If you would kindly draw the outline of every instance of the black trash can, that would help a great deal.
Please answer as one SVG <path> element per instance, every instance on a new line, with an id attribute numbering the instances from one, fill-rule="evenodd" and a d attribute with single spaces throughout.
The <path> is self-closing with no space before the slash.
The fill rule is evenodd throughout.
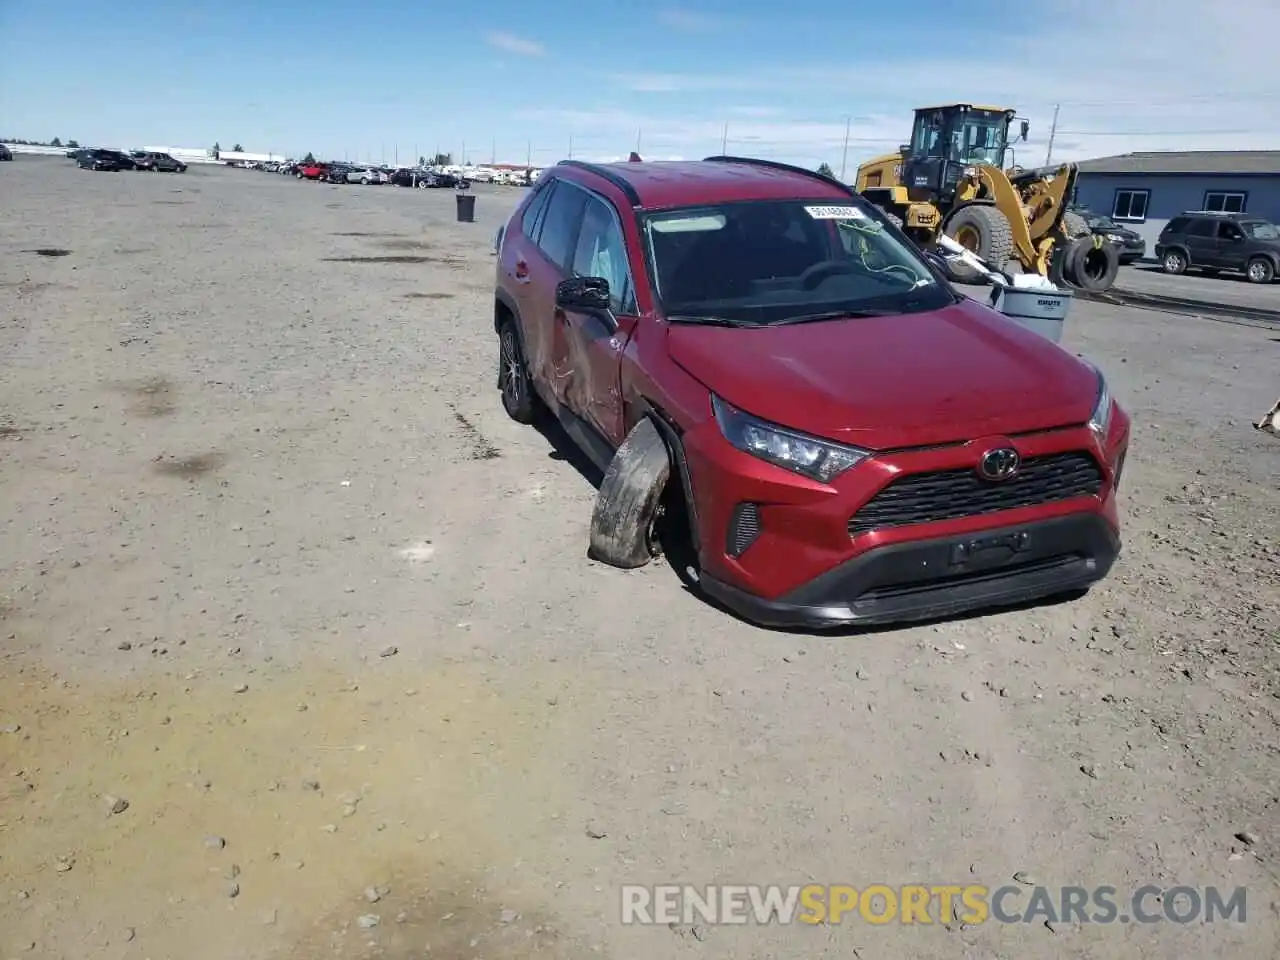
<path id="1" fill-rule="evenodd" d="M 474 194 L 460 192 L 456 194 L 457 222 L 464 223 L 474 222 L 475 206 L 476 198 Z"/>

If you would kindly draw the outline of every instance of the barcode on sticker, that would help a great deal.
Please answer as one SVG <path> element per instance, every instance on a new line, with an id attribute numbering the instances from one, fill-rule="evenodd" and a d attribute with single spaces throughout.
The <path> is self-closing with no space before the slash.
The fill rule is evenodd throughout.
<path id="1" fill-rule="evenodd" d="M 868 218 L 862 210 L 854 206 L 806 206 L 805 210 L 812 218 L 821 220 L 842 219 L 853 219 L 864 220 Z"/>

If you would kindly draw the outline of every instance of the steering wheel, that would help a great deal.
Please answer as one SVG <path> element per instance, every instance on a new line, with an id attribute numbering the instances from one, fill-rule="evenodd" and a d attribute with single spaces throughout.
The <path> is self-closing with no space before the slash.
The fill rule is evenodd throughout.
<path id="1" fill-rule="evenodd" d="M 799 282 L 802 288 L 806 290 L 814 289 L 830 277 L 838 274 L 858 272 L 853 263 L 843 260 L 826 260 L 812 265 L 800 275 Z"/>

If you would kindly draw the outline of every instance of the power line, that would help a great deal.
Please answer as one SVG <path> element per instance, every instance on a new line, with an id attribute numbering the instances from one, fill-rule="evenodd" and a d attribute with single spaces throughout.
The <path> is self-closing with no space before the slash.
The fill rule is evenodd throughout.
<path id="1" fill-rule="evenodd" d="M 1244 130 L 1240 129 L 1228 130 L 1219 129 L 1215 130 L 1194 130 L 1138 131 L 1084 131 L 1058 130 L 1057 134 L 1064 135 L 1094 137 L 1156 137 L 1181 136 L 1211 136 L 1252 135 L 1256 134 L 1257 130 Z"/>

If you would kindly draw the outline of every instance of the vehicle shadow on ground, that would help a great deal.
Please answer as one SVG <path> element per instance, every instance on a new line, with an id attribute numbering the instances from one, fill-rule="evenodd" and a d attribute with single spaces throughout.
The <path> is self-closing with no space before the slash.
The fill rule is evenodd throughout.
<path id="1" fill-rule="evenodd" d="M 604 473 L 583 453 L 554 416 L 545 415 L 538 418 L 533 425 L 538 432 L 550 445 L 552 449 L 548 454 L 550 459 L 566 462 L 576 470 L 593 488 L 598 490 L 604 478 Z"/>
<path id="2" fill-rule="evenodd" d="M 689 535 L 688 518 L 678 482 L 668 486 L 668 496 L 664 498 L 664 522 L 659 525 L 658 538 L 662 548 L 662 558 L 679 580 L 684 591 L 699 602 L 746 625 L 770 632 L 830 639 L 851 638 L 889 633 L 909 627 L 925 627 L 946 623 L 958 623 L 987 616 L 1023 612 L 1034 609 L 1054 607 L 1081 598 L 1086 591 L 1081 590 L 1016 605 L 980 609 L 956 615 L 906 623 L 878 625 L 853 625 L 825 628 L 785 627 L 762 626 L 751 622 L 702 591 L 697 580 L 698 563 Z M 568 463 L 596 490 L 600 487 L 604 474 L 577 446 L 553 416 L 538 418 L 534 426 L 552 448 L 547 455 L 552 459 Z"/>
<path id="3" fill-rule="evenodd" d="M 1220 272 L 1212 273 L 1206 273 L 1202 269 L 1189 266 L 1184 276 L 1235 282 L 1243 285 L 1258 286 L 1249 280 L 1246 274 L 1242 272 L 1234 273 L 1224 269 Z M 1169 276 L 1161 264 L 1152 264 L 1138 263 L 1132 265 L 1132 269 L 1151 275 Z M 1280 283 L 1280 274 L 1271 282 L 1275 284 Z"/>

